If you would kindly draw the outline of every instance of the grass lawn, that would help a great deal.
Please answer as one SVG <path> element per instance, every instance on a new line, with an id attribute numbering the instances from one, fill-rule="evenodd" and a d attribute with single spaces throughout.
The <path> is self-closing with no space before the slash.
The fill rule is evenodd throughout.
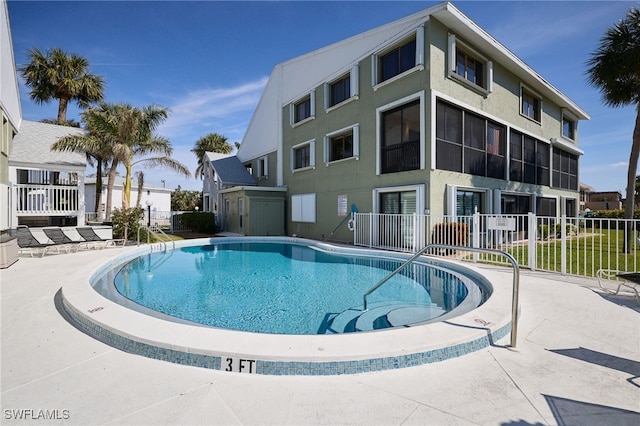
<path id="1" fill-rule="evenodd" d="M 566 273 L 572 275 L 595 276 L 599 269 L 616 269 L 626 271 L 637 271 L 640 266 L 640 248 L 636 243 L 631 249 L 631 253 L 624 253 L 624 231 L 615 229 L 584 229 L 578 235 L 567 238 L 566 245 Z M 536 244 L 536 269 L 541 270 L 558 272 L 562 271 L 562 245 L 560 239 L 552 238 L 547 240 L 539 240 Z M 529 247 L 527 243 L 518 245 L 512 245 L 500 248 L 513 256 L 522 267 L 529 267 Z M 492 263 L 498 262 L 502 263 L 502 259 L 492 257 L 488 255 L 480 255 L 480 260 Z"/>

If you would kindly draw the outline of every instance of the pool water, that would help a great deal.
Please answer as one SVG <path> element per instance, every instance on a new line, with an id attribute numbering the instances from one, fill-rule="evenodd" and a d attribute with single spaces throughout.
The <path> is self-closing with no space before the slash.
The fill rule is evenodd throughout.
<path id="1" fill-rule="evenodd" d="M 116 289 L 122 295 L 140 305 L 173 317 L 207 326 L 253 332 L 279 334 L 323 334 L 375 330 L 431 320 L 453 310 L 463 302 L 468 293 L 464 278 L 451 271 L 427 264 L 413 263 L 370 295 L 368 312 L 363 312 L 363 294 L 402 263 L 398 259 L 339 254 L 304 245 L 275 242 L 233 242 L 185 247 L 164 253 L 153 253 L 138 257 L 121 268 L 115 278 Z"/>

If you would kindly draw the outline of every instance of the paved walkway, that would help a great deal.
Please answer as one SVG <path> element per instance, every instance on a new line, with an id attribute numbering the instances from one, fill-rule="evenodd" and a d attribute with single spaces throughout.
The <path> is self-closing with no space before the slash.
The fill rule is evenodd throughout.
<path id="1" fill-rule="evenodd" d="M 57 310 L 58 292 L 66 280 L 79 278 L 75 265 L 100 265 L 128 248 L 54 255 L 39 258 L 24 257 L 8 269 L 0 271 L 1 321 L 1 424 L 167 424 L 184 425 L 211 424 L 234 425 L 272 424 L 453 425 L 640 425 L 640 308 L 631 295 L 611 296 L 598 292 L 596 281 L 525 272 L 521 276 L 521 317 L 516 351 L 506 348 L 508 336 L 492 347 L 456 359 L 413 368 L 358 375 L 330 377 L 285 377 L 241 375 L 178 365 L 128 354 L 88 337 L 68 323 Z"/>

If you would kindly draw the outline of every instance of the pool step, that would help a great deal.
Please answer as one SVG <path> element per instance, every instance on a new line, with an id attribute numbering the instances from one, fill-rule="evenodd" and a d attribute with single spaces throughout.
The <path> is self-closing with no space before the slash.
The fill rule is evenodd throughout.
<path id="1" fill-rule="evenodd" d="M 351 308 L 344 311 L 335 316 L 328 324 L 324 331 L 324 334 L 333 334 L 377 330 L 396 326 L 400 326 L 423 321 L 430 319 L 429 315 L 439 316 L 438 310 L 444 312 L 435 305 L 426 305 L 410 304 L 406 302 L 397 302 L 385 303 L 373 304 L 366 312 L 359 308 Z M 396 313 L 392 316 L 396 325 L 394 325 L 388 319 L 389 313 Z"/>
<path id="2" fill-rule="evenodd" d="M 433 305 L 421 306 L 407 306 L 389 311 L 385 318 L 391 327 L 405 326 L 430 320 L 438 317 L 444 314 L 447 311 L 434 304 Z"/>

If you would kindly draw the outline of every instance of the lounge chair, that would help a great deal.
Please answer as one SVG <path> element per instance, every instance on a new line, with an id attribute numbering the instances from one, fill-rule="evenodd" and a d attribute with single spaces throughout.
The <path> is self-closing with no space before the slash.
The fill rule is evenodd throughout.
<path id="1" fill-rule="evenodd" d="M 636 300 L 640 305 L 640 295 L 638 291 L 638 286 L 640 286 L 640 272 L 632 272 L 608 269 L 599 269 L 596 274 L 600 288 L 605 292 L 609 294 L 617 295 L 622 287 L 625 287 L 631 290 L 635 293 Z M 603 280 L 611 281 L 618 287 L 614 290 L 603 285 Z"/>
<path id="2" fill-rule="evenodd" d="M 87 241 L 76 241 L 71 239 L 63 232 L 61 228 L 43 228 L 42 230 L 49 239 L 55 243 L 55 245 L 61 248 L 65 248 L 69 252 L 75 248 L 75 251 L 78 251 L 80 247 L 84 245 L 87 248 L 89 248 Z"/>
<path id="3" fill-rule="evenodd" d="M 87 242 L 97 243 L 104 243 L 103 248 L 110 246 L 124 246 L 127 240 L 123 239 L 104 239 L 95 233 L 94 229 L 91 227 L 77 227 L 76 230 L 81 237 Z"/>
<path id="4" fill-rule="evenodd" d="M 27 226 L 23 225 L 19 225 L 17 228 L 17 237 L 19 249 L 19 252 L 25 253 L 29 253 L 32 257 L 36 254 L 41 254 L 42 257 L 51 250 L 55 250 L 59 253 L 59 247 L 52 243 L 42 243 L 35 237 Z"/>

